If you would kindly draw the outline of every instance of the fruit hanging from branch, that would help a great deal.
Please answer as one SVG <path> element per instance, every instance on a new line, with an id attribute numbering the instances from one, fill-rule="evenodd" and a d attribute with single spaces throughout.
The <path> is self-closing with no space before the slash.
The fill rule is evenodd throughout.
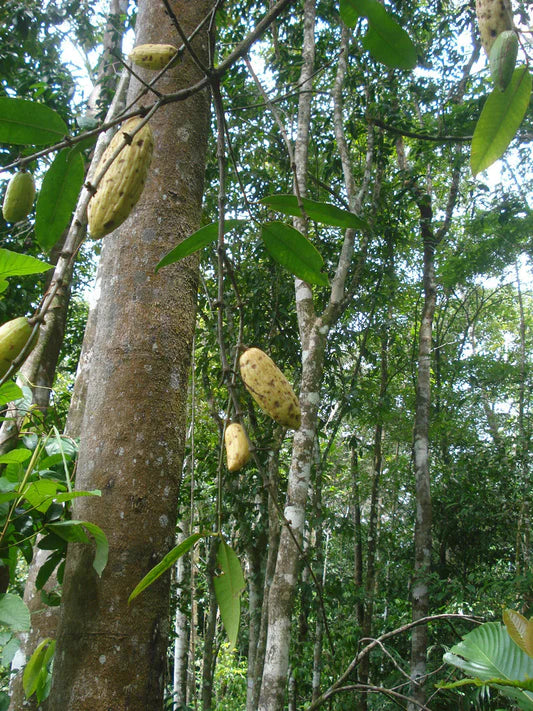
<path id="1" fill-rule="evenodd" d="M 282 426 L 294 429 L 299 429 L 301 422 L 301 412 L 299 402 L 288 380 L 268 355 L 258 348 L 248 348 L 240 357 L 239 361 L 241 377 L 247 389 L 263 411 Z"/>
<path id="2" fill-rule="evenodd" d="M 28 172 L 18 172 L 10 180 L 7 187 L 2 208 L 3 216 L 6 222 L 13 223 L 23 220 L 30 212 L 35 198 L 35 185 L 33 175 Z"/>
<path id="3" fill-rule="evenodd" d="M 129 55 L 129 59 L 136 65 L 151 70 L 161 70 L 177 55 L 178 50 L 175 46 L 167 44 L 145 44 L 136 46 Z"/>
<path id="4" fill-rule="evenodd" d="M 513 15 L 510 0 L 476 0 L 476 10 L 482 45 L 487 55 L 490 55 L 490 51 L 497 37 L 503 32 L 513 29 Z"/>
<path id="5" fill-rule="evenodd" d="M 247 463 L 250 457 L 250 453 L 248 441 L 245 431 L 241 424 L 237 423 L 230 423 L 226 428 L 224 437 L 225 443 L 227 463 L 227 467 L 229 471 L 238 471 Z"/>
<path id="6" fill-rule="evenodd" d="M 27 317 L 18 317 L 3 324 L 0 328 L 0 379 L 6 374 L 13 362 L 22 352 L 24 348 L 32 336 L 34 325 Z M 28 349 L 27 354 L 29 354 L 35 345 L 37 340 L 37 334 L 33 337 L 31 345 Z"/>
<path id="7" fill-rule="evenodd" d="M 97 239 L 109 234 L 124 222 L 137 202 L 143 190 L 151 160 L 154 146 L 154 138 L 150 127 L 147 122 L 132 136 L 131 141 L 124 146 L 103 177 L 94 196 L 90 199 L 87 210 L 89 231 L 92 238 Z M 113 137 L 103 154 L 96 171 L 97 175 L 105 164 L 124 141 L 124 134 L 130 136 L 143 120 L 136 117 L 125 122 L 119 131 Z"/>

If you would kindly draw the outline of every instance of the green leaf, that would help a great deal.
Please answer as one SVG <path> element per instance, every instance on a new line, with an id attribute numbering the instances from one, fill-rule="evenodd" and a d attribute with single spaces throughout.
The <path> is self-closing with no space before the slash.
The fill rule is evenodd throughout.
<path id="1" fill-rule="evenodd" d="M 281 222 L 275 221 L 262 225 L 262 237 L 266 247 L 273 258 L 297 277 L 311 284 L 328 286 L 328 277 L 320 271 L 323 265 L 323 260 L 320 254 L 307 238 L 294 228 Z"/>
<path id="2" fill-rule="evenodd" d="M 9 667 L 16 653 L 20 647 L 20 641 L 16 636 L 12 636 L 9 640 L 3 647 L 1 657 L 1 663 L 3 667 Z"/>
<path id="3" fill-rule="evenodd" d="M 57 492 L 59 484 L 58 482 L 48 479 L 42 479 L 31 483 L 24 489 L 23 494 L 24 498 L 28 501 L 33 508 L 43 513 L 45 513 L 52 503 Z"/>
<path id="4" fill-rule="evenodd" d="M 59 152 L 44 177 L 40 191 L 37 199 L 35 223 L 35 236 L 38 243 L 43 249 L 48 250 L 56 243 L 69 223 L 79 195 L 84 179 L 84 162 L 82 156 L 77 152 L 66 148 Z"/>
<path id="5" fill-rule="evenodd" d="M 359 3 L 355 0 L 340 0 L 340 7 L 339 9 L 341 18 L 344 24 L 348 27 L 354 27 L 357 21 L 362 15 Z"/>
<path id="6" fill-rule="evenodd" d="M 504 92 L 496 88 L 489 94 L 475 128 L 471 146 L 471 169 L 474 176 L 486 169 L 502 156 L 514 137 L 523 119 L 529 105 L 532 87 L 532 78 L 527 67 L 521 66 L 514 70 L 510 84 Z"/>
<path id="7" fill-rule="evenodd" d="M 161 561 L 146 574 L 133 590 L 128 599 L 128 604 L 165 572 L 183 555 L 190 550 L 196 542 L 206 534 L 202 533 L 195 533 L 187 538 L 180 544 L 167 553 Z"/>
<path id="8" fill-rule="evenodd" d="M 4 625 L 13 631 L 26 631 L 30 629 L 30 612 L 23 600 L 18 596 L 10 593 L 0 594 L 0 624 Z"/>
<path id="9" fill-rule="evenodd" d="M 217 555 L 217 561 L 223 573 L 213 579 L 217 602 L 220 610 L 221 618 L 229 640 L 231 649 L 235 648 L 240 618 L 240 596 L 245 586 L 245 582 L 240 563 L 236 553 L 222 540 Z"/>
<path id="10" fill-rule="evenodd" d="M 57 112 L 44 104 L 24 99 L 1 97 L 0 102 L 0 143 L 23 145 L 51 145 L 62 140 L 68 132 L 67 126 Z"/>
<path id="11" fill-rule="evenodd" d="M 482 625 L 469 633 L 443 657 L 444 661 L 461 669 L 465 674 L 486 681 L 496 678 L 504 679 L 511 682 L 516 681 L 523 681 L 533 677 L 533 660 L 512 641 L 506 630 L 500 623 L 490 622 Z M 506 695 L 514 699 L 524 708 L 533 710 L 533 693 L 509 687 L 497 687 Z"/>
<path id="12" fill-rule="evenodd" d="M 47 530 L 55 533 L 66 541 L 88 543 L 89 540 L 84 530 L 85 528 L 92 535 L 96 544 L 95 556 L 93 562 L 93 568 L 100 577 L 107 563 L 109 548 L 107 537 L 100 527 L 93 523 L 85 521 L 70 520 L 46 525 Z"/>
<path id="13" fill-rule="evenodd" d="M 37 647 L 26 664 L 23 675 L 23 685 L 26 698 L 28 698 L 33 694 L 44 689 L 49 674 L 48 665 L 55 651 L 56 642 L 51 638 L 45 638 Z M 38 700 L 42 700 L 43 697 L 37 693 Z"/>
<path id="14" fill-rule="evenodd" d="M 170 251 L 166 256 L 162 258 L 155 268 L 156 272 L 163 267 L 176 262 L 206 246 L 218 238 L 219 223 L 217 222 L 201 228 L 195 232 Z M 225 220 L 225 233 L 229 232 L 245 222 L 244 220 L 233 219 Z"/>
<path id="15" fill-rule="evenodd" d="M 369 23 L 369 27 L 363 39 L 363 46 L 372 56 L 376 60 L 391 68 L 410 70 L 416 66 L 417 60 L 417 51 L 415 46 L 407 33 L 399 24 L 388 10 L 377 0 L 344 0 L 341 4 L 340 9 L 341 17 L 347 26 L 354 26 L 359 17 L 366 17 Z"/>
<path id="16" fill-rule="evenodd" d="M 17 253 L 0 247 L 0 279 L 3 283 L 7 277 L 26 275 L 45 272 L 52 268 L 52 265 L 37 259 L 31 256 Z"/>
<path id="17" fill-rule="evenodd" d="M 8 381 L 0 386 L 0 407 L 10 402 L 18 399 L 22 397 L 23 395 L 21 388 L 12 381 Z"/>
<path id="18" fill-rule="evenodd" d="M 22 448 L 19 449 L 16 449 L 3 455 L 0 455 L 0 464 L 22 463 L 26 461 L 32 456 L 32 451 Z"/>
<path id="19" fill-rule="evenodd" d="M 349 211 L 341 209 L 330 203 L 319 202 L 303 198 L 302 203 L 305 211 L 307 215 L 311 220 L 333 226 L 366 230 L 370 229 L 368 223 Z M 280 194 L 262 198 L 259 202 L 272 208 L 272 209 L 287 215 L 301 217 L 302 215 L 296 196 L 288 194 Z"/>

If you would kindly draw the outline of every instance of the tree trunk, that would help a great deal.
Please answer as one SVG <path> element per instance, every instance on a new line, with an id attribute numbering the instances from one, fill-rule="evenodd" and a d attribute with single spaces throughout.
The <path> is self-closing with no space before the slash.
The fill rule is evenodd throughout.
<path id="1" fill-rule="evenodd" d="M 187 557 L 183 556 L 178 559 L 176 566 L 176 576 L 177 598 L 174 629 L 175 633 L 173 681 L 173 700 L 177 707 L 185 706 L 186 696 L 187 664 L 187 658 L 189 633 L 189 623 L 185 600 L 187 591 L 186 583 L 187 577 L 186 573 Z M 177 545 L 181 544 L 189 535 L 189 527 L 188 522 L 182 522 L 182 531 L 177 538 Z"/>
<path id="2" fill-rule="evenodd" d="M 298 571 L 299 551 L 303 536 L 306 503 L 313 455 L 319 397 L 318 392 L 321 380 L 326 335 L 317 328 L 318 321 L 315 317 L 311 287 L 303 281 L 296 279 L 296 298 L 298 321 L 303 352 L 306 356 L 302 363 L 303 367 L 300 389 L 300 401 L 302 412 L 302 423 L 300 429 L 295 433 L 284 514 L 291 527 L 283 526 L 281 532 L 275 572 L 269 595 L 267 640 L 259 706 L 259 711 L 282 711 L 285 699 L 289 666 L 289 651 L 291 620 Z M 298 130 L 294 156 L 296 172 L 295 181 L 295 192 L 303 197 L 305 193 L 310 117 L 312 79 L 315 51 L 314 35 L 315 19 L 315 0 L 306 0 L 304 7 L 304 26 L 303 65 L 299 83 L 300 91 L 298 114 Z"/>
<path id="3" fill-rule="evenodd" d="M 362 629 L 362 636 L 365 641 L 371 637 L 372 629 L 375 590 L 376 586 L 376 563 L 378 544 L 379 512 L 379 491 L 382 466 L 383 408 L 388 385 L 388 343 L 387 324 L 382 327 L 381 340 L 381 371 L 377 418 L 374 434 L 372 484 L 368 527 L 364 609 Z M 369 680 L 370 662 L 370 655 L 365 655 L 360 662 L 358 679 L 363 684 L 367 684 Z M 366 711 L 368 707 L 368 696 L 365 692 L 361 697 L 359 707 L 361 711 Z"/>
<path id="4" fill-rule="evenodd" d="M 215 639 L 217 615 L 218 609 L 214 585 L 214 581 L 216 562 L 216 557 L 220 538 L 214 537 L 209 540 L 209 554 L 206 569 L 206 573 L 208 584 L 208 607 L 206 613 L 207 622 L 204 627 L 204 641 L 202 672 L 202 689 L 201 693 L 202 705 L 202 711 L 211 711 L 212 707 L 213 693 L 213 679 L 215 659 Z"/>
<path id="5" fill-rule="evenodd" d="M 258 707 L 265 658 L 268 623 L 268 608 L 269 594 L 274 574 L 279 544 L 280 530 L 277 502 L 273 498 L 278 489 L 279 483 L 279 454 L 281 442 L 276 442 L 268 460 L 268 551 L 265 569 L 262 599 L 261 619 L 254 659 L 253 675 L 248 677 L 247 702 L 246 711 L 255 711 Z"/>
<path id="6" fill-rule="evenodd" d="M 430 485 L 429 450 L 430 399 L 431 395 L 431 360 L 433 319 L 436 302 L 436 289 L 434 263 L 434 240 L 431 230 L 431 206 L 429 196 L 426 201 L 421 200 L 420 205 L 424 253 L 423 270 L 424 300 L 419 335 L 418 368 L 416 392 L 414 436 L 414 463 L 416 502 L 416 511 L 414 541 L 414 568 L 412 588 L 412 617 L 415 621 L 429 614 L 429 594 L 428 579 L 431 566 L 432 526 L 432 511 Z M 419 704 L 425 704 L 425 689 L 426 661 L 428 638 L 427 625 L 419 625 L 413 629 L 411 644 L 411 696 Z M 419 706 L 410 703 L 408 711 L 415 711 Z"/>
<path id="7" fill-rule="evenodd" d="M 91 521 L 102 527 L 109 539 L 109 562 L 100 579 L 94 574 L 90 547 L 77 544 L 69 546 L 50 704 L 51 708 L 87 711 L 97 708 L 131 711 L 162 708 L 168 640 L 169 575 L 160 578 L 129 606 L 127 598 L 140 579 L 174 544 L 174 526 L 183 455 L 188 372 L 194 326 L 198 259 L 190 258 L 154 274 L 154 268 L 161 256 L 198 226 L 200 219 L 209 110 L 207 92 L 198 93 L 185 102 L 163 107 L 151 120 L 156 145 L 147 185 L 135 210 L 122 227 L 104 241 L 101 262 L 101 290 L 81 438 L 76 485 L 81 489 L 100 488 L 103 497 L 94 501 L 77 499 L 75 518 Z M 160 2 L 148 0 L 139 4 L 136 43 L 175 42 L 172 25 Z M 192 32 L 212 5 L 207 1 L 192 3 L 177 0 L 171 6 L 187 33 Z M 199 71 L 187 54 L 176 77 L 166 77 L 159 86 L 161 91 L 174 91 L 199 79 Z M 207 62 L 207 36 L 201 32 L 193 42 L 197 53 Z M 135 100 L 141 83 L 132 80 L 128 99 Z"/>

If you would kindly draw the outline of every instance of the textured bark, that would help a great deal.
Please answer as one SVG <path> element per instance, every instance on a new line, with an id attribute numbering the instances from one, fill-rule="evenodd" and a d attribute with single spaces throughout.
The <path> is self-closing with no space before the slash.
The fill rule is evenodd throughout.
<path id="1" fill-rule="evenodd" d="M 277 492 L 279 484 L 279 447 L 281 443 L 277 443 L 270 455 L 268 465 L 268 479 L 269 483 L 268 492 L 268 551 L 265 569 L 262 597 L 261 619 L 254 659 L 253 675 L 248 677 L 247 700 L 247 711 L 255 711 L 258 707 L 265 658 L 268 622 L 268 609 L 269 593 L 274 575 L 280 536 L 279 518 L 277 506 L 272 493 Z"/>
<path id="2" fill-rule="evenodd" d="M 311 471 L 319 397 L 318 392 L 321 381 L 327 329 L 320 330 L 321 323 L 315 317 L 311 288 L 308 284 L 296 279 L 296 301 L 298 321 L 303 353 L 303 367 L 300 388 L 300 404 L 302 412 L 302 423 L 294 438 L 284 514 L 291 527 L 291 532 L 285 525 L 281 531 L 275 571 L 269 595 L 267 639 L 261 689 L 258 705 L 259 711 L 282 711 L 285 699 L 289 666 L 289 653 L 291 618 L 297 579 L 299 556 L 298 543 L 301 547 L 305 517 L 305 508 Z M 306 0 L 304 7 L 304 25 L 303 64 L 299 84 L 301 88 L 298 112 L 298 126 L 294 157 L 296 171 L 295 182 L 295 192 L 303 197 L 305 192 L 311 104 L 311 94 L 315 49 L 314 37 L 315 15 L 315 0 Z M 296 224 L 301 229 L 306 227 L 300 219 Z"/>
<path id="3" fill-rule="evenodd" d="M 216 658 L 215 649 L 215 639 L 217 615 L 218 609 L 214 584 L 214 579 L 216 563 L 216 557 L 220 538 L 216 537 L 212 537 L 209 543 L 209 552 L 206 570 L 209 596 L 208 600 L 207 621 L 205 628 L 203 639 L 204 644 L 202 670 L 202 688 L 201 692 L 202 706 L 202 711 L 211 711 L 213 698 L 213 685 L 214 667 Z"/>
<path id="4" fill-rule="evenodd" d="M 191 569 L 188 563 L 188 556 L 183 556 L 178 559 L 176 566 L 176 575 L 177 599 L 174 628 L 175 633 L 174 654 L 173 685 L 173 700 L 177 707 L 185 706 L 186 696 L 187 660 L 189 629 L 189 623 L 185 599 L 188 591 L 187 584 L 187 569 Z M 182 531 L 178 535 L 176 543 L 180 544 L 189 536 L 189 528 L 188 521 L 181 523 Z"/>
<path id="5" fill-rule="evenodd" d="M 142 576 L 173 546 L 175 516 L 183 456 L 187 387 L 194 323 L 197 280 L 197 260 L 190 258 L 154 275 L 154 267 L 165 252 L 196 229 L 200 219 L 209 113 L 208 96 L 204 91 L 183 103 L 168 105 L 151 119 L 156 145 L 149 177 L 138 206 L 121 228 L 104 240 L 100 268 L 101 288 L 90 372 L 83 418 L 76 486 L 82 489 L 100 488 L 103 497 L 93 501 L 79 499 L 74 512 L 76 518 L 92 521 L 105 529 L 110 545 L 109 563 L 99 579 L 92 568 L 92 553 L 88 546 L 72 545 L 68 553 L 50 707 L 88 711 L 96 708 L 131 711 L 162 708 L 168 640 L 169 576 L 163 576 L 129 606 L 127 598 Z M 140 2 L 136 43 L 175 41 L 171 22 L 158 1 Z M 191 32 L 205 15 L 212 3 L 175 1 L 172 6 L 186 32 Z M 178 76 L 164 79 L 159 88 L 168 92 L 193 83 L 201 77 L 191 58 L 184 58 Z M 200 34 L 194 43 L 197 52 L 207 61 L 207 36 Z M 141 84 L 132 80 L 128 98 L 134 99 Z"/>
<path id="6" fill-rule="evenodd" d="M 413 447 L 416 500 L 416 511 L 414 541 L 414 567 L 412 589 L 412 616 L 413 622 L 428 615 L 429 608 L 429 595 L 428 578 L 431 566 L 432 524 L 432 511 L 430 486 L 429 441 L 430 408 L 431 398 L 431 359 L 433 319 L 436 301 L 436 290 L 434 260 L 434 242 L 431 230 L 431 208 L 429 200 L 420 203 L 424 254 L 423 269 L 424 301 L 419 334 L 418 367 L 416 390 L 414 441 Z M 419 705 L 409 704 L 409 710 L 413 711 L 425 702 L 425 691 L 426 659 L 428 639 L 427 625 L 421 625 L 412 629 L 410 675 L 412 680 L 411 696 Z"/>

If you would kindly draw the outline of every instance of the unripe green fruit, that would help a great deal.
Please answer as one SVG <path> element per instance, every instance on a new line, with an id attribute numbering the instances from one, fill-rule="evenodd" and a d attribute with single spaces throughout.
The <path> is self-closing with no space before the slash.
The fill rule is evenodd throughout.
<path id="1" fill-rule="evenodd" d="M 490 51 L 489 58 L 490 69 L 493 82 L 495 87 L 501 91 L 505 91 L 512 78 L 515 67 L 519 44 L 516 32 L 512 30 L 506 30 L 498 35 Z"/>
<path id="2" fill-rule="evenodd" d="M 243 467 L 248 461 L 250 456 L 248 441 L 243 427 L 238 423 L 231 423 L 226 428 L 224 437 L 226 450 L 227 464 L 228 471 L 237 471 Z"/>
<path id="3" fill-rule="evenodd" d="M 32 334 L 33 326 L 26 317 L 19 317 L 7 322 L 0 327 L 0 377 L 4 376 L 10 368 L 13 361 L 19 356 Z M 28 354 L 35 345 L 37 339 L 35 336 Z"/>
<path id="4" fill-rule="evenodd" d="M 153 70 L 159 70 L 164 68 L 173 57 L 177 54 L 178 50 L 175 46 L 164 44 L 146 44 L 135 47 L 129 55 L 129 59 L 138 66 Z"/>
<path id="5" fill-rule="evenodd" d="M 4 218 L 7 222 L 14 223 L 24 219 L 29 213 L 32 207 L 35 195 L 35 186 L 32 174 L 27 172 L 19 172 L 12 177 L 8 184 L 5 195 L 2 209 Z"/>
<path id="6" fill-rule="evenodd" d="M 120 152 L 103 177 L 94 196 L 90 199 L 87 210 L 89 231 L 92 238 L 97 239 L 107 235 L 124 222 L 137 202 L 143 190 L 152 156 L 154 144 L 153 134 L 149 125 L 145 124 L 133 137 L 131 144 L 127 144 Z M 123 133 L 131 133 L 141 121 L 139 117 L 127 121 L 113 137 L 103 154 L 96 171 L 98 173 L 111 156 L 124 141 Z"/>
<path id="7" fill-rule="evenodd" d="M 240 357 L 239 361 L 241 377 L 247 389 L 262 410 L 282 426 L 297 429 L 301 426 L 301 412 L 298 400 L 289 382 L 270 357 L 258 348 L 248 348 Z"/>

